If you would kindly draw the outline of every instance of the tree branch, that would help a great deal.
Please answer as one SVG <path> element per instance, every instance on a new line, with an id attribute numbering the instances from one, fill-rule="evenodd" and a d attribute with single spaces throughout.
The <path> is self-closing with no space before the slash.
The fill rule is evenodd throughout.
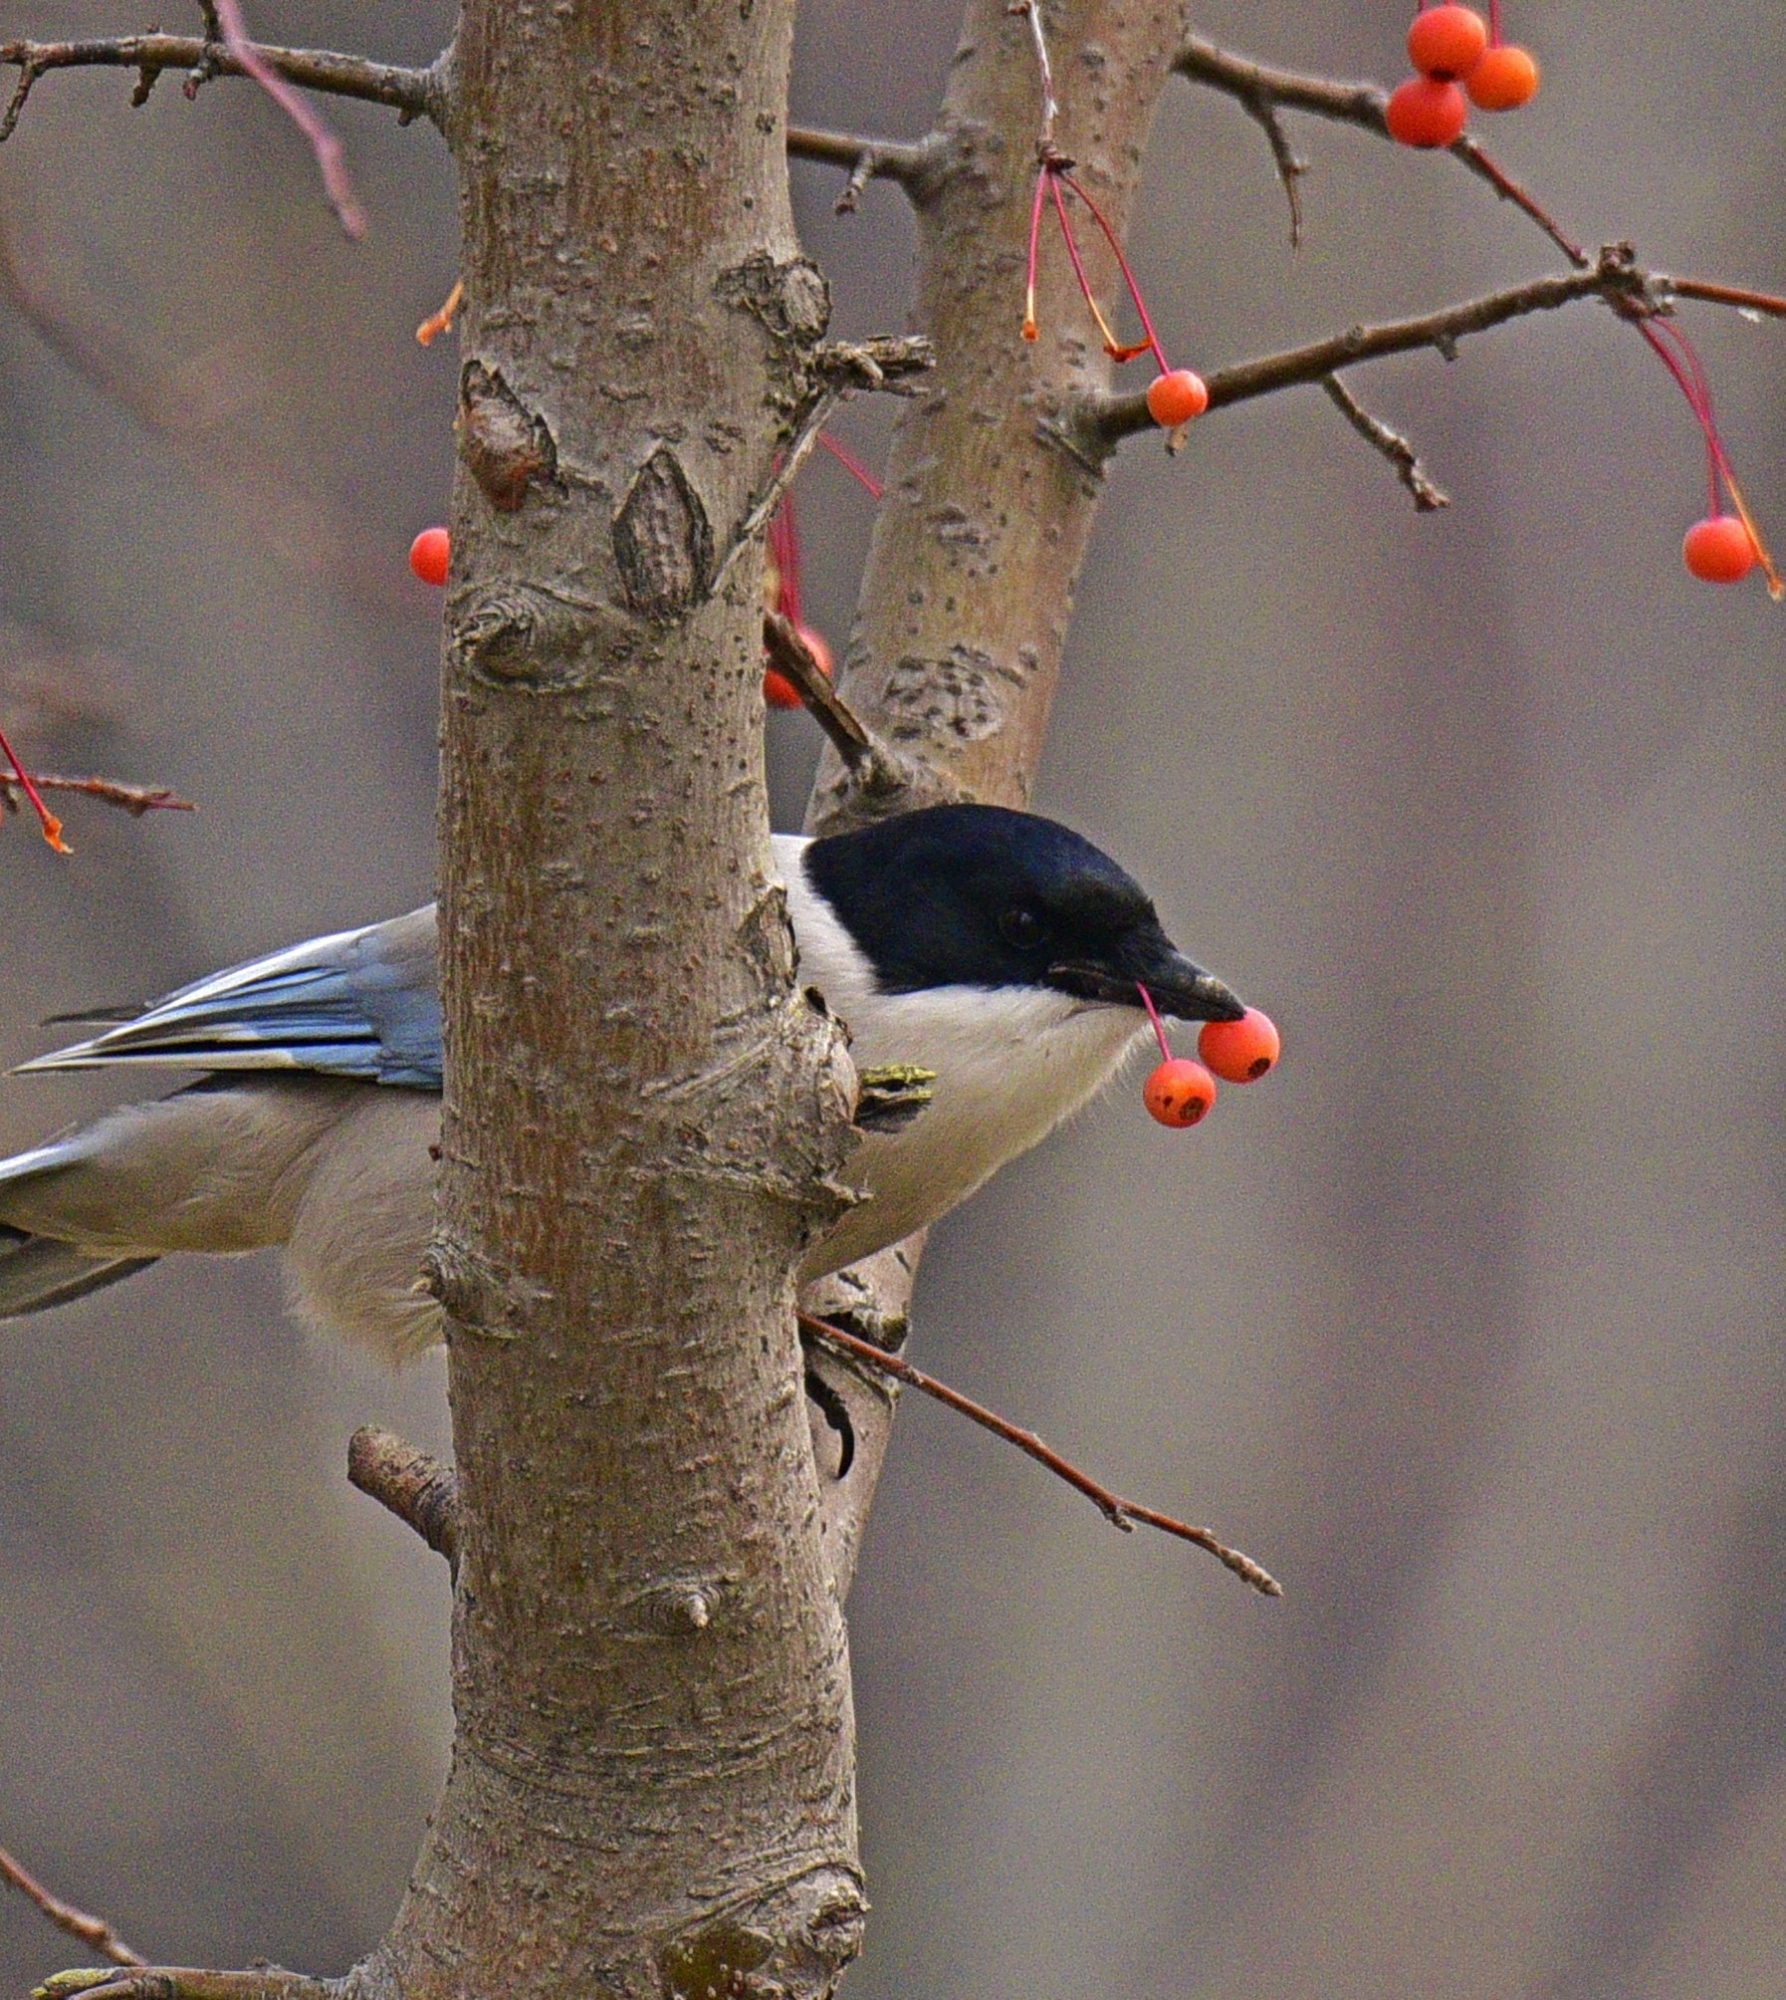
<path id="1" fill-rule="evenodd" d="M 1449 496 L 1430 479 L 1409 440 L 1366 410 L 1336 374 L 1323 377 L 1321 386 L 1348 423 L 1375 449 L 1387 458 L 1413 497 L 1418 511 L 1433 511 L 1450 506 Z"/>
<path id="2" fill-rule="evenodd" d="M 1034 1432 L 1021 1427 L 894 1354 L 838 1326 L 801 1311 L 796 1316 L 804 1333 L 837 1347 L 852 1358 L 934 1398 L 1031 1457 L 1091 1501 L 1112 1525 L 1128 1533 L 1140 1522 L 1205 1550 L 1262 1595 L 1280 1597 L 1283 1589 L 1266 1570 L 1243 1552 L 1224 1544 L 1207 1529 L 1192 1526 L 1158 1510 L 1123 1498 L 1063 1457 Z"/>
<path id="3" fill-rule="evenodd" d="M 41 791 L 60 791 L 88 796 L 117 807 L 137 818 L 156 810 L 195 812 L 196 804 L 178 797 L 169 787 L 137 785 L 95 776 L 68 776 L 31 772 L 32 783 Z M 24 790 L 18 777 L 0 772 L 0 808 L 9 813 L 18 811 Z"/>
<path id="4" fill-rule="evenodd" d="M 1307 345 L 1207 374 L 1210 410 L 1330 377 L 1343 367 L 1392 354 L 1432 347 L 1448 355 L 1459 339 L 1531 313 L 1555 310 L 1586 298 L 1599 298 L 1624 317 L 1642 320 L 1661 310 L 1674 281 L 1636 267 L 1626 244 L 1605 247 L 1591 270 L 1540 279 L 1417 317 L 1370 326 L 1362 325 Z M 1085 457 L 1096 459 L 1126 437 L 1157 428 L 1147 409 L 1144 392 L 1096 401 L 1087 398 L 1080 417 L 1059 439 Z"/>
<path id="5" fill-rule="evenodd" d="M 1388 93 L 1379 85 L 1288 72 L 1227 52 L 1202 36 L 1191 35 L 1179 53 L 1173 67 L 1185 78 L 1233 97 L 1267 132 L 1282 175 L 1287 171 L 1275 113 L 1286 110 L 1302 111 L 1389 137 L 1386 116 Z M 1501 197 L 1517 205 L 1576 265 L 1586 265 L 1588 256 L 1521 184 L 1492 161 L 1476 140 L 1466 134 L 1447 149 Z M 1294 181 L 1287 180 L 1293 204 L 1293 241 L 1295 205 Z"/>
<path id="6" fill-rule="evenodd" d="M 334 2000 L 342 1981 L 333 1983 L 267 1964 L 243 1971 L 176 1967 L 152 1967 L 137 1961 L 120 1970 L 74 1969 L 57 1973 L 35 1989 L 31 2000 L 147 2000 Z"/>
<path id="7" fill-rule="evenodd" d="M 847 182 L 834 207 L 838 214 L 853 212 L 870 179 L 892 180 L 916 201 L 940 167 L 945 144 L 937 134 L 918 142 L 899 142 L 790 126 L 786 135 L 788 157 L 849 169 Z"/>
<path id="8" fill-rule="evenodd" d="M 10 1853 L 0 1848 L 0 1879 L 23 1894 L 53 1925 L 104 1955 L 113 1965 L 139 1967 L 147 1963 L 122 1938 L 107 1921 L 61 1899 L 29 1873 Z"/>
<path id="9" fill-rule="evenodd" d="M 412 1529 L 435 1552 L 445 1557 L 456 1576 L 458 1564 L 457 1479 L 451 1467 L 386 1430 L 369 1424 L 356 1430 L 349 1442 L 348 1475 L 351 1484 L 380 1503 Z"/>
<path id="10" fill-rule="evenodd" d="M 18 41 L 0 44 L 0 65 L 18 69 L 18 81 L 0 124 L 0 143 L 11 136 L 35 81 L 51 71 L 92 66 L 137 70 L 140 84 L 132 102 L 141 104 L 163 70 L 186 69 L 198 83 L 213 75 L 251 75 L 241 58 L 213 39 L 152 32 L 138 35 L 55 42 Z M 386 105 L 398 111 L 401 124 L 424 116 L 445 134 L 448 114 L 443 57 L 425 69 L 378 63 L 363 57 L 331 51 L 296 49 L 255 44 L 251 51 L 273 74 L 291 84 L 320 93 Z"/>

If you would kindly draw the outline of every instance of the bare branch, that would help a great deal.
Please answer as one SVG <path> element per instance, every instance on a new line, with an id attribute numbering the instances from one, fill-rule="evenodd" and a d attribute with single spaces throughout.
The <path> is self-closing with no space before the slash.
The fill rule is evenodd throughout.
<path id="1" fill-rule="evenodd" d="M 1336 374 L 1322 378 L 1323 389 L 1351 426 L 1393 465 L 1402 484 L 1408 488 L 1419 511 L 1433 511 L 1450 506 L 1450 497 L 1430 479 L 1409 440 L 1366 410 Z"/>
<path id="2" fill-rule="evenodd" d="M 1271 151 L 1289 207 L 1291 248 L 1299 248 L 1302 237 L 1302 213 L 1299 180 L 1310 170 L 1310 163 L 1295 151 L 1284 122 L 1277 108 L 1264 99 L 1248 97 L 1241 100 L 1242 107 L 1262 128 Z"/>
<path id="3" fill-rule="evenodd" d="M 936 1399 L 1016 1447 L 1088 1498 L 1112 1525 L 1128 1533 L 1139 1522 L 1202 1548 L 1261 1594 L 1277 1598 L 1284 1593 L 1274 1578 L 1246 1554 L 1221 1542 L 1211 1531 L 1190 1525 L 1154 1509 L 1125 1499 L 1069 1462 L 1033 1432 L 1020 1427 L 902 1359 L 828 1321 L 801 1312 L 796 1315 L 802 1331 L 837 1347 L 854 1359 Z"/>
<path id="4" fill-rule="evenodd" d="M 1652 286 L 1658 295 L 1686 298 L 1728 306 L 1742 313 L 1763 314 L 1774 317 L 1786 317 L 1786 297 L 1747 288 L 1683 277 L 1658 275 L 1652 279 Z"/>
<path id="5" fill-rule="evenodd" d="M 909 395 L 912 383 L 933 365 L 932 343 L 920 336 L 879 336 L 860 343 L 830 342 L 818 347 L 811 359 L 812 386 L 794 416 L 792 437 L 763 492 L 759 495 L 717 563 L 709 588 L 715 592 L 741 553 L 764 528 L 818 442 L 828 417 L 850 394 L 879 391 Z"/>
<path id="6" fill-rule="evenodd" d="M 204 75 L 251 75 L 239 57 L 217 42 L 200 37 L 150 34 L 56 42 L 18 41 L 0 44 L 0 66 L 16 67 L 20 76 L 5 114 L 0 117 L 0 143 L 10 136 L 31 89 L 39 77 L 53 70 L 93 66 L 132 69 L 140 74 L 133 102 L 140 104 L 162 70 L 183 69 Z M 339 52 L 255 45 L 250 50 L 275 76 L 305 89 L 396 108 L 402 123 L 423 116 L 445 131 L 446 97 L 442 63 L 423 69 L 381 63 Z"/>
<path id="7" fill-rule="evenodd" d="M 317 162 L 327 197 L 348 239 L 357 241 L 365 237 L 367 220 L 348 173 L 343 148 L 338 137 L 257 50 L 249 39 L 239 0 L 203 0 L 207 30 L 218 26 L 231 57 L 292 120 L 309 144 Z"/>
<path id="8" fill-rule="evenodd" d="M 348 1478 L 355 1487 L 384 1506 L 418 1534 L 430 1549 L 446 1557 L 456 1576 L 458 1559 L 457 1480 L 452 1468 L 386 1430 L 368 1425 L 356 1430 L 349 1442 Z"/>
<path id="9" fill-rule="evenodd" d="M 1387 94 L 1379 85 L 1288 72 L 1227 52 L 1202 36 L 1191 35 L 1175 60 L 1174 67 L 1184 77 L 1233 97 L 1266 131 L 1282 174 L 1285 165 L 1274 132 L 1273 113 L 1294 110 L 1353 125 L 1389 138 L 1386 116 Z M 1505 200 L 1515 203 L 1576 265 L 1587 265 L 1587 255 L 1523 186 L 1492 161 L 1477 142 L 1467 134 L 1447 149 Z"/>
<path id="10" fill-rule="evenodd" d="M 104 1956 L 115 1966 L 141 1967 L 147 1962 L 124 1941 L 108 1922 L 61 1899 L 30 1874 L 12 1855 L 0 1848 L 0 1879 L 23 1894 L 52 1924 Z"/>
<path id="11" fill-rule="evenodd" d="M 139 785 L 93 776 L 68 776 L 31 772 L 32 783 L 42 792 L 59 791 L 85 795 L 117 807 L 137 818 L 156 810 L 187 812 L 196 811 L 195 803 L 179 798 L 169 787 Z M 9 813 L 18 810 L 23 791 L 19 777 L 0 772 L 0 807 Z"/>
<path id="12" fill-rule="evenodd" d="M 333 2000 L 332 1983 L 266 1964 L 242 1971 L 171 1967 L 150 1967 L 138 1961 L 124 1969 L 108 1973 L 94 1969 L 74 1969 L 54 1975 L 34 1990 L 32 2000 L 148 2000 Z"/>
<path id="13" fill-rule="evenodd" d="M 1308 345 L 1210 373 L 1205 377 L 1211 410 L 1298 385 L 1322 381 L 1344 367 L 1396 353 L 1432 348 L 1449 355 L 1460 338 L 1535 312 L 1555 310 L 1586 298 L 1599 298 L 1625 317 L 1642 320 L 1660 310 L 1672 280 L 1637 268 L 1626 245 L 1606 246 L 1591 270 L 1544 278 L 1413 318 L 1351 329 Z M 1084 457 L 1097 458 L 1124 438 L 1155 428 L 1142 392 L 1088 404 L 1067 437 Z"/>
<path id="14" fill-rule="evenodd" d="M 917 142 L 899 142 L 790 126 L 786 136 L 788 157 L 849 169 L 849 178 L 834 207 L 837 213 L 853 212 L 870 179 L 890 179 L 916 201 L 937 171 L 944 147 L 936 137 Z"/>
<path id="15" fill-rule="evenodd" d="M 1491 186 L 1501 198 L 1520 208 L 1578 268 L 1586 268 L 1590 262 L 1588 251 L 1567 233 L 1545 207 L 1519 182 L 1498 165 L 1467 131 L 1448 150 Z"/>

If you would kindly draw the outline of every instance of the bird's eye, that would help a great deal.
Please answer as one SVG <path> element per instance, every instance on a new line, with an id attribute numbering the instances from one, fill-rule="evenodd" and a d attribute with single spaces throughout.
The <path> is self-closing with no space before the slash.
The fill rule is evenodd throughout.
<path id="1" fill-rule="evenodd" d="M 1014 906 L 1005 912 L 1000 921 L 1000 931 L 1007 943 L 1020 950 L 1036 949 L 1046 941 L 1045 927 L 1034 911 L 1022 906 Z"/>

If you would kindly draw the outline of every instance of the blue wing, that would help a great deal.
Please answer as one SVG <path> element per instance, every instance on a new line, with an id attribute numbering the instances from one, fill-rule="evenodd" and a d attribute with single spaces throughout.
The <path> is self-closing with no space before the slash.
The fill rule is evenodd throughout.
<path id="1" fill-rule="evenodd" d="M 443 1083 L 435 908 L 431 905 L 389 922 L 328 936 L 254 960 L 182 988 L 134 1018 L 88 1040 L 19 1065 L 22 1072 L 142 1065 L 222 1071 L 298 1070 L 356 1078 L 388 1085 L 439 1090 Z"/>

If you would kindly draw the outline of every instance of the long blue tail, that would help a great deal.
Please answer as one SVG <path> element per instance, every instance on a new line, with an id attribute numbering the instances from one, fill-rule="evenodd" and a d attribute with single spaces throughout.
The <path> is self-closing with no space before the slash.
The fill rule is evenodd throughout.
<path id="1" fill-rule="evenodd" d="M 156 1261 L 155 1257 L 95 1254 L 58 1239 L 37 1235 L 0 1223 L 0 1320 L 61 1306 L 124 1278 Z"/>

